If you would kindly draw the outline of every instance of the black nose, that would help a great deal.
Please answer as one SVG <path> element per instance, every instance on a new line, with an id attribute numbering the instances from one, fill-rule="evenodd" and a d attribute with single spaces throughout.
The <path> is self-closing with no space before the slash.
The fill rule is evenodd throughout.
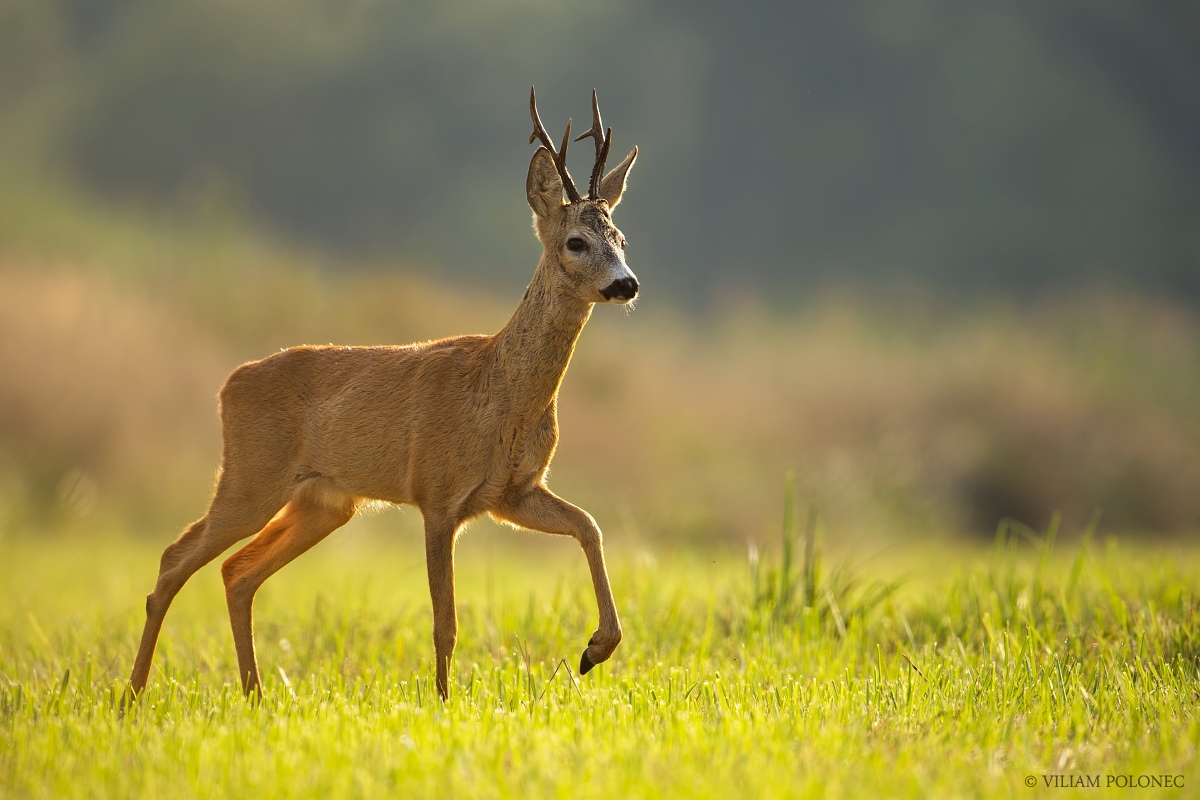
<path id="1" fill-rule="evenodd" d="M 608 300 L 632 300 L 637 294 L 639 286 L 637 280 L 631 276 L 613 281 L 609 286 L 602 290 L 601 294 Z"/>

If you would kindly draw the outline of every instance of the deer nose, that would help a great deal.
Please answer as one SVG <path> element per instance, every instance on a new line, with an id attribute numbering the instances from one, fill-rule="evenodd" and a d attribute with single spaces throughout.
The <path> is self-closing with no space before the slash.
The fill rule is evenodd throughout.
<path id="1" fill-rule="evenodd" d="M 633 299 L 637 294 L 639 285 L 635 277 L 630 276 L 615 280 L 601 292 L 606 300 L 617 300 L 628 301 Z"/>

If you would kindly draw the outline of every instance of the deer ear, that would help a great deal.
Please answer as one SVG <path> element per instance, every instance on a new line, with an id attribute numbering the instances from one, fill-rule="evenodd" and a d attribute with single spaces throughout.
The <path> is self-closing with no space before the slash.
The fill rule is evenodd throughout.
<path id="1" fill-rule="evenodd" d="M 540 147 L 535 153 L 531 161 L 527 178 L 527 200 L 536 216 L 543 219 L 547 218 L 552 210 L 563 205 L 563 184 L 550 153 L 545 147 Z"/>
<path id="2" fill-rule="evenodd" d="M 637 157 L 638 151 L 636 146 L 625 158 L 622 162 L 615 167 L 602 178 L 599 190 L 600 197 L 606 201 L 610 209 L 615 208 L 620 201 L 627 185 L 627 175 Z"/>

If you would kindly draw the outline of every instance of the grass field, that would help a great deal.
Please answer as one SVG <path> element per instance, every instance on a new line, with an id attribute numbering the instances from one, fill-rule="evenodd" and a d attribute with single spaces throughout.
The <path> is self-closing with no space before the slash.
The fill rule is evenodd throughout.
<path id="1" fill-rule="evenodd" d="M 1200 739 L 1200 552 L 1191 546 L 1129 547 L 1114 540 L 1053 545 L 1052 538 L 1007 536 L 990 550 L 886 550 L 843 570 L 797 535 L 749 563 L 744 554 L 648 550 L 617 535 L 609 540 L 611 570 L 626 637 L 613 660 L 580 679 L 572 671 L 596 618 L 584 561 L 574 542 L 479 526 L 459 542 L 460 629 L 453 695 L 444 706 L 432 691 L 430 615 L 418 536 L 379 536 L 396 518 L 343 531 L 263 587 L 257 606 L 257 639 L 267 696 L 253 706 L 234 688 L 235 662 L 217 569 L 207 566 L 183 591 L 167 619 L 150 688 L 124 718 L 113 710 L 141 629 L 141 598 L 152 583 L 162 541 L 77 535 L 0 540 L 0 795 L 15 797 L 657 797 L 854 797 L 1167 796 L 1196 796 Z"/>

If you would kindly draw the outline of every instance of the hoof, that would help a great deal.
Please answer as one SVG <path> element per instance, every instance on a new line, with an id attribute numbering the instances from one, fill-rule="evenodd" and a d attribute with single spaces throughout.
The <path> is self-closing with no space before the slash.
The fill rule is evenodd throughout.
<path id="1" fill-rule="evenodd" d="M 586 675 L 595 665 L 588 656 L 586 649 L 581 656 L 579 668 L 580 675 Z"/>

